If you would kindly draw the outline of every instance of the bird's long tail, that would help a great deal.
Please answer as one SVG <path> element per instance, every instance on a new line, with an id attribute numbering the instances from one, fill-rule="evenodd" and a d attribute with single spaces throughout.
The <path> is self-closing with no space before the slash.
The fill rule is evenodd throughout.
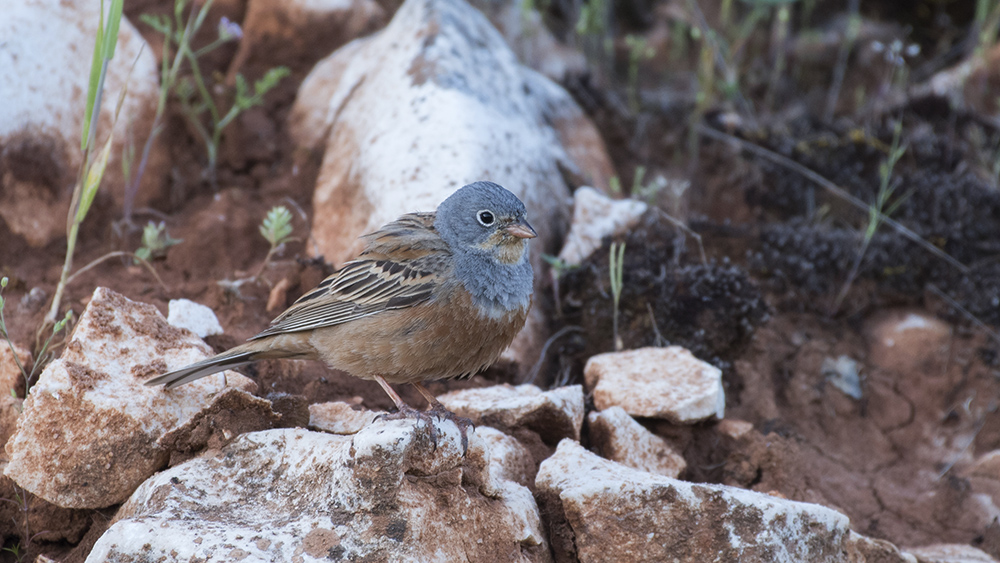
<path id="1" fill-rule="evenodd" d="M 163 384 L 168 389 L 187 383 L 224 370 L 236 368 L 254 362 L 256 352 L 252 350 L 240 349 L 244 347 L 240 346 L 177 370 L 172 371 L 158 376 L 145 382 L 146 385 L 151 386 Z"/>

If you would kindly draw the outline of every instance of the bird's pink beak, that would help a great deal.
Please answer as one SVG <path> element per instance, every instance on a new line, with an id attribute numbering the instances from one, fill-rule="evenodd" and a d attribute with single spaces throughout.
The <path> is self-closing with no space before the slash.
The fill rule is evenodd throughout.
<path id="1" fill-rule="evenodd" d="M 518 222 L 505 227 L 505 230 L 512 236 L 523 239 L 529 239 L 537 237 L 537 233 L 535 231 L 524 219 Z"/>

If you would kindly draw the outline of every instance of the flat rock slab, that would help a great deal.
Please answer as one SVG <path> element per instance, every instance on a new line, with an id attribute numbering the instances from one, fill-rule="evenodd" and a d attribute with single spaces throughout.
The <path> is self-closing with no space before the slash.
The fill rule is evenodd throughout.
<path id="1" fill-rule="evenodd" d="M 371 411 L 340 401 L 329 402 L 312 404 L 308 406 L 309 414 L 308 428 L 335 434 L 346 435 L 355 434 L 372 422 L 380 415 L 386 414 L 382 411 Z"/>
<path id="2" fill-rule="evenodd" d="M 633 416 L 663 418 L 678 424 L 688 424 L 714 417 L 720 419 L 724 417 L 725 397 L 721 379 L 721 370 L 696 358 L 687 350 L 677 345 L 663 348 L 649 347 L 630 351 L 606 353 L 591 357 L 586 364 L 584 371 L 587 387 L 592 390 L 595 406 L 601 411 L 617 405 Z"/>
<path id="3" fill-rule="evenodd" d="M 411 562 L 494 561 L 549 562 L 551 558 L 535 502 L 527 488 L 497 476 L 505 471 L 492 471 L 487 443 L 472 432 L 467 453 L 462 455 L 460 430 L 451 421 L 435 421 L 436 443 L 425 421 L 409 420 L 377 421 L 351 437 L 297 429 L 278 429 L 242 435 L 216 454 L 202 456 L 165 471 L 143 484 L 120 510 L 108 530 L 97 542 L 87 561 L 150 560 L 274 562 L 349 560 Z"/>
<path id="4" fill-rule="evenodd" d="M 206 306 L 187 299 L 172 299 L 169 303 L 167 320 L 169 324 L 179 328 L 187 329 L 202 338 L 212 335 L 218 335 L 224 332 L 214 312 Z"/>
<path id="5" fill-rule="evenodd" d="M 579 439 L 584 415 L 584 395 L 581 385 L 567 386 L 545 391 L 533 385 L 527 384 L 516 386 L 506 384 L 488 387 L 455 391 L 439 396 L 438 400 L 457 415 L 471 419 L 474 423 L 509 431 L 522 427 L 535 431 L 544 440 L 553 444 L 566 437 Z"/>
<path id="6" fill-rule="evenodd" d="M 664 439 L 652 433 L 629 415 L 621 407 L 612 407 L 606 410 L 592 412 L 587 416 L 591 442 L 602 456 L 632 468 L 673 478 L 677 478 L 686 468 L 686 461 Z"/>
<path id="7" fill-rule="evenodd" d="M 936 544 L 934 545 L 908 549 L 907 552 L 914 557 L 918 563 L 993 563 L 997 560 L 983 551 L 969 545 L 953 544 Z"/>
<path id="8" fill-rule="evenodd" d="M 600 248 L 604 237 L 615 235 L 625 231 L 636 224 L 649 207 L 643 202 L 631 199 L 615 200 L 591 187 L 585 186 L 574 191 L 573 215 L 570 229 L 563 247 L 558 257 L 569 266 L 579 266 L 595 251 Z"/>
<path id="9" fill-rule="evenodd" d="M 850 533 L 848 517 L 838 512 L 818 505 L 790 501 L 734 487 L 695 484 L 639 471 L 599 457 L 572 440 L 563 440 L 552 457 L 542 463 L 536 478 L 536 486 L 548 524 L 557 561 L 579 561 L 583 563 L 680 562 L 729 561 L 772 563 L 797 563 L 848 562 L 847 543 Z"/>
<path id="10" fill-rule="evenodd" d="M 121 503 L 144 481 L 167 462 L 170 450 L 157 442 L 164 434 L 185 424 L 208 406 L 223 389 L 250 390 L 257 388 L 251 380 L 234 372 L 224 372 L 168 391 L 142 384 L 150 377 L 210 356 L 212 349 L 190 332 L 170 326 L 154 306 L 135 302 L 108 289 L 98 287 L 84 311 L 61 357 L 48 365 L 24 402 L 24 411 L 5 449 L 11 460 L 3 472 L 21 486 L 55 505 L 73 508 L 101 508 Z"/>

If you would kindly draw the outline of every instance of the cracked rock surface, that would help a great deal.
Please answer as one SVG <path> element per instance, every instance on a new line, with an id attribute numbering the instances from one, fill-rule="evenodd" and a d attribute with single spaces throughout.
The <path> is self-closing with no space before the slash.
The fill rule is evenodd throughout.
<path id="1" fill-rule="evenodd" d="M 142 485 L 119 511 L 112 525 L 96 544 L 87 561 L 126 560 L 176 560 L 309 561 L 350 560 L 415 562 L 486 561 L 550 562 L 546 537 L 533 496 L 527 488 L 503 477 L 504 471 L 490 471 L 490 447 L 475 433 L 469 434 L 469 449 L 463 457 L 459 428 L 451 421 L 435 422 L 436 442 L 425 420 L 376 421 L 351 437 L 295 429 L 281 429 L 245 434 L 216 453 L 199 457 L 160 473 Z"/>

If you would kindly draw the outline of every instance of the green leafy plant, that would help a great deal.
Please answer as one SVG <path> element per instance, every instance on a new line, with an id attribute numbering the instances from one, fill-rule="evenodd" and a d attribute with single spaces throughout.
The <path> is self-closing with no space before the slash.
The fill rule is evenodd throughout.
<path id="1" fill-rule="evenodd" d="M 222 114 L 221 109 L 197 72 L 193 73 L 194 80 L 182 81 L 177 89 L 179 99 L 189 122 L 198 132 L 206 147 L 207 152 L 209 177 L 214 185 L 217 165 L 218 150 L 223 130 L 242 112 L 253 107 L 262 105 L 265 94 L 276 86 L 290 71 L 285 67 L 277 67 L 267 71 L 263 77 L 255 82 L 251 91 L 243 75 L 237 75 L 233 104 L 228 111 Z M 206 113 L 208 117 L 208 126 L 203 121 Z M 198 68 L 192 61 L 192 69 Z"/>
<path id="2" fill-rule="evenodd" d="M 147 163 L 152 142 L 162 129 L 162 121 L 171 93 L 180 101 L 185 118 L 197 132 L 205 146 L 208 163 L 206 172 L 211 183 L 215 186 L 219 143 L 223 130 L 245 110 L 263 103 L 263 97 L 290 73 L 286 67 L 279 67 L 269 70 L 264 77 L 254 83 L 252 90 L 242 75 L 236 75 L 235 90 L 232 94 L 232 105 L 226 110 L 216 94 L 219 85 L 207 83 L 198 59 L 227 43 L 242 38 L 242 31 L 238 24 L 223 18 L 218 26 L 216 39 L 204 47 L 195 49 L 191 42 L 204 23 L 215 0 L 208 0 L 200 6 L 190 0 L 175 0 L 173 16 L 143 14 L 139 19 L 164 36 L 163 56 L 161 66 L 161 88 L 153 130 L 146 142 L 136 176 L 129 184 L 126 195 L 126 219 L 130 219 L 131 205 Z"/>
<path id="3" fill-rule="evenodd" d="M 619 303 L 623 287 L 623 272 L 624 266 L 623 259 L 625 248 L 625 243 L 620 243 L 613 242 L 610 247 L 609 264 L 609 273 L 613 302 L 613 330 L 614 348 L 617 352 L 623 349 L 623 343 L 618 332 Z"/>
<path id="4" fill-rule="evenodd" d="M 259 277 L 269 263 L 274 254 L 286 243 L 295 239 L 291 236 L 293 229 L 291 224 L 292 216 L 289 210 L 283 206 L 275 206 L 271 208 L 259 227 L 260 234 L 270 243 L 270 248 L 266 256 L 255 277 Z"/>
<path id="5" fill-rule="evenodd" d="M 124 0 L 111 0 L 107 22 L 104 18 L 104 4 L 102 0 L 99 25 L 97 31 L 89 78 L 81 142 L 84 157 L 74 189 L 67 219 L 67 245 L 64 263 L 53 300 L 39 333 L 55 324 L 64 291 L 68 282 L 80 226 L 90 209 L 102 180 L 112 147 L 113 134 L 109 133 L 108 138 L 96 157 L 91 154 L 97 129 L 94 123 L 100 110 L 108 64 L 114 56 Z M 123 87 L 115 113 L 115 121 L 123 103 L 126 91 Z"/>
<path id="6" fill-rule="evenodd" d="M 147 260 L 164 257 L 168 247 L 184 242 L 180 239 L 174 239 L 168 233 L 164 222 L 156 223 L 151 221 L 143 228 L 142 245 L 135 253 L 136 259 Z"/>

